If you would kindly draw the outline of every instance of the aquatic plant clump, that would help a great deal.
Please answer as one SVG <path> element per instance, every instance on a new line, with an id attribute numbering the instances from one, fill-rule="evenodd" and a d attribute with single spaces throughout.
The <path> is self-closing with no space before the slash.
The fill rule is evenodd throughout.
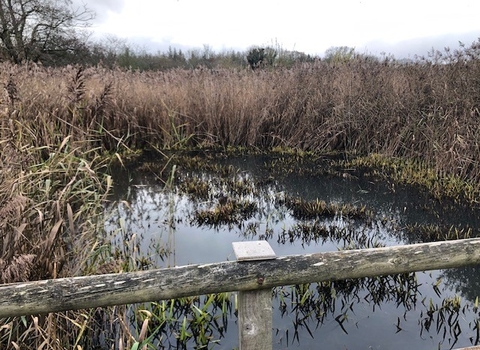
<path id="1" fill-rule="evenodd" d="M 473 184 L 471 179 L 443 171 L 437 171 L 432 164 L 429 165 L 427 160 L 419 158 L 404 158 L 390 157 L 380 154 L 374 153 L 367 156 L 355 157 L 351 159 L 334 162 L 341 167 L 347 168 L 364 176 L 375 177 L 391 182 L 392 191 L 396 184 L 419 186 L 439 200 L 447 198 L 452 199 L 457 203 L 466 202 L 472 205 L 478 204 L 480 196 L 480 188 Z"/>
<path id="2" fill-rule="evenodd" d="M 245 221 L 254 215 L 257 210 L 257 206 L 255 203 L 248 201 L 239 201 L 226 199 L 224 203 L 220 203 L 212 209 L 202 210 L 196 211 L 194 214 L 194 222 L 198 225 L 204 225 L 216 227 L 220 225 L 229 224 L 233 224 L 240 226 Z"/>
<path id="3" fill-rule="evenodd" d="M 463 227 L 429 224 L 417 224 L 413 225 L 408 225 L 404 228 L 405 234 L 409 241 L 413 243 L 442 241 L 464 239 L 480 236 L 480 232 L 478 229 L 474 231 L 471 227 Z"/>
<path id="4" fill-rule="evenodd" d="M 132 170 L 132 176 L 138 176 L 139 180 L 131 179 L 131 192 L 122 188 L 129 201 L 130 211 L 125 204 L 116 221 L 126 220 L 117 243 L 122 250 L 135 236 L 135 243 L 124 254 L 139 262 L 132 268 L 140 268 L 145 260 L 140 253 L 153 263 L 156 256 L 158 266 L 184 265 L 184 260 L 220 261 L 230 253 L 229 246 L 231 241 L 248 240 L 265 240 L 285 254 L 297 254 L 301 245 L 302 251 L 315 252 L 353 249 L 376 248 L 394 244 L 414 242 L 425 223 L 412 227 L 404 214 L 405 198 L 417 196 L 416 188 L 405 197 L 400 193 L 389 192 L 388 185 L 379 186 L 378 182 L 362 182 L 360 176 L 346 179 L 340 171 L 318 178 L 311 172 L 271 181 L 270 157 L 240 155 L 226 159 L 222 153 L 219 157 L 219 164 L 213 164 L 211 156 L 200 157 L 197 153 L 190 165 L 180 162 L 182 152 L 170 162 L 176 165 L 175 175 L 167 187 L 163 186 L 164 181 L 158 182 L 155 170 L 151 173 L 151 181 L 146 181 L 145 174 Z M 282 325 L 277 331 L 276 337 L 282 345 L 285 338 L 289 337 L 288 345 L 309 336 L 319 339 L 325 330 L 335 326 L 340 332 L 351 334 L 366 324 L 365 318 L 375 319 L 374 310 L 381 309 L 382 315 L 395 316 L 385 327 L 392 330 L 392 334 L 418 326 L 415 336 L 428 334 L 442 343 L 442 334 L 436 334 L 436 324 L 449 336 L 459 333 L 440 318 L 448 313 L 434 311 L 434 319 L 424 321 L 425 309 L 421 299 L 432 295 L 431 291 L 425 291 L 425 277 L 420 284 L 415 273 L 392 276 L 381 276 L 358 280 L 336 281 L 275 288 L 273 304 L 283 316 Z M 165 301 L 160 308 L 131 309 L 138 316 L 132 321 L 141 336 L 132 333 L 136 339 L 145 339 L 140 330 L 147 328 L 152 342 L 168 346 L 188 347 L 188 345 L 218 347 L 231 340 L 226 331 L 223 308 L 206 312 L 196 297 L 179 300 Z M 454 313 L 452 326 L 461 328 L 471 334 L 477 317 L 469 311 L 469 302 L 464 302 L 466 323 Z M 473 234 L 472 230 L 457 229 L 452 225 L 449 231 L 452 235 Z M 189 250 L 187 255 L 177 253 L 190 246 L 192 240 L 198 249 L 198 255 Z M 141 246 L 141 235 L 152 240 L 146 252 Z M 325 194 L 325 199 L 306 200 L 298 193 L 306 193 L 309 199 Z M 443 291 L 435 285 L 434 294 L 440 298 Z M 235 311 L 227 316 L 231 325 L 235 318 Z M 228 176 L 216 171 L 221 168 L 230 170 Z M 243 208 L 251 208 L 251 214 L 243 216 Z M 419 322 L 432 322 L 428 330 Z M 438 208 L 426 205 L 423 210 L 431 209 L 435 213 Z M 291 164 L 290 170 L 295 169 L 293 162 L 286 160 L 283 164 Z M 342 198 L 345 193 L 351 201 L 330 198 Z M 200 300 L 209 304 L 210 295 Z M 311 180 L 311 185 L 304 191 L 304 184 Z M 345 191 L 344 186 L 351 186 L 354 191 Z M 218 251 L 225 256 L 212 257 Z M 203 239 L 207 253 L 200 253 L 203 249 Z M 311 168 L 315 170 L 316 163 L 311 163 Z M 440 305 L 442 300 L 431 301 Z"/>
<path id="5" fill-rule="evenodd" d="M 252 71 L 248 70 L 175 69 L 163 72 L 145 72 L 97 67 L 45 67 L 30 62 L 20 66 L 1 62 L 0 78 L 6 90 L 0 106 L 0 283 L 104 272 L 116 272 L 127 266 L 150 267 L 148 258 L 139 264 L 123 264 L 124 256 L 116 256 L 98 233 L 103 229 L 103 210 L 113 180 L 105 172 L 112 159 L 122 165 L 128 156 L 147 149 L 172 161 L 171 170 L 177 166 L 168 153 L 177 150 L 226 150 L 236 147 L 256 150 L 294 150 L 294 159 L 303 161 L 305 154 L 341 154 L 372 157 L 373 166 L 365 170 L 391 181 L 393 191 L 397 183 L 421 185 L 439 198 L 446 196 L 475 205 L 479 202 L 480 185 L 478 109 L 478 90 L 480 71 L 479 43 L 408 63 L 391 60 L 370 60 L 357 56 L 345 64 L 318 61 L 285 68 Z M 98 314 L 93 311 L 14 319 L 1 328 L 0 343 L 7 342 L 16 334 L 19 347 L 36 348 L 43 344 L 55 347 L 88 347 Z M 162 167 L 157 177 L 170 187 L 207 201 L 209 206 L 197 208 L 196 225 L 242 225 L 264 209 L 248 197 L 259 188 L 256 182 L 253 187 L 240 176 L 230 180 L 235 190 L 225 193 L 226 201 L 217 196 L 223 188 L 216 192 L 201 182 L 179 186 L 175 172 Z M 278 197 L 273 206 L 286 205 L 295 219 L 308 220 L 323 218 L 368 219 L 370 214 L 366 208 L 326 202 L 289 199 L 283 203 Z M 270 174 L 317 174 L 324 171 L 313 164 L 284 162 L 285 158 L 269 160 Z M 227 179 L 235 169 L 212 164 L 218 153 L 211 152 L 207 161 L 193 157 L 191 163 L 183 166 L 190 171 L 207 168 Z M 418 233 L 425 239 L 464 237 L 477 232 L 466 231 L 430 229 L 413 229 L 412 236 Z M 285 233 L 295 239 L 323 236 L 326 232 L 299 226 Z M 367 158 L 359 157 L 357 163 L 342 163 L 342 177 L 348 181 Z M 273 237 L 268 221 L 263 228 L 266 237 Z M 127 326 L 119 337 L 130 340 Z"/>
<path id="6" fill-rule="evenodd" d="M 344 152 L 365 155 L 376 153 L 391 157 L 422 160 L 438 175 L 462 179 L 478 190 L 480 171 L 478 166 L 479 134 L 477 126 L 478 108 L 476 87 L 480 75 L 479 44 L 475 43 L 468 47 L 464 46 L 453 52 L 436 52 L 430 57 L 409 62 L 401 62 L 388 58 L 376 60 L 358 56 L 344 63 L 320 61 L 299 64 L 289 69 L 282 67 L 260 71 L 225 69 L 176 69 L 160 72 L 145 72 L 93 67 L 82 69 L 77 67 L 47 68 L 32 64 L 16 67 L 3 62 L 0 78 L 8 88 L 2 118 L 4 133 L 9 129 L 10 122 L 21 121 L 40 141 L 43 137 L 62 138 L 71 133 L 80 140 L 92 137 L 96 146 L 108 151 L 150 149 L 160 151 L 191 148 L 225 149 L 239 147 L 259 150 L 289 148 L 325 153 Z M 50 133 L 38 129 L 38 119 L 48 121 Z M 447 186 L 456 187 L 455 183 L 448 182 Z"/>
<path id="7" fill-rule="evenodd" d="M 294 218 L 299 219 L 331 218 L 333 218 L 337 216 L 355 219 L 365 219 L 373 217 L 373 213 L 364 206 L 359 207 L 349 204 L 327 203 L 322 200 L 306 201 L 299 198 L 286 198 L 285 203 L 286 207 L 291 211 Z"/>

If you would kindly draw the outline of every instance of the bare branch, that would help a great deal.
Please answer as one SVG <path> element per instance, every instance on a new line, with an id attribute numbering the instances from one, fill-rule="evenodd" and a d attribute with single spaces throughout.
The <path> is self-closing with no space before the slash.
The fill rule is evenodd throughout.
<path id="1" fill-rule="evenodd" d="M 73 7 L 71 0 L 0 0 L 0 53 L 5 57 L 16 63 L 28 60 L 53 60 L 60 53 L 83 48 L 84 44 L 81 39 L 82 35 L 82 30 L 89 26 L 95 14 L 84 5 L 79 7 Z"/>

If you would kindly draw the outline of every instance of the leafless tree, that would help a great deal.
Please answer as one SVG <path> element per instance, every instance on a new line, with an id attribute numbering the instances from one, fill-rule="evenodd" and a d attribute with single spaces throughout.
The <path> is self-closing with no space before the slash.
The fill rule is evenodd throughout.
<path id="1" fill-rule="evenodd" d="M 84 45 L 84 30 L 94 17 L 94 13 L 85 6 L 75 8 L 71 0 L 0 0 L 0 53 L 4 59 L 8 59 L 15 63 L 19 63 L 30 60 L 37 61 L 45 59 L 51 60 L 63 54 L 77 50 Z"/>

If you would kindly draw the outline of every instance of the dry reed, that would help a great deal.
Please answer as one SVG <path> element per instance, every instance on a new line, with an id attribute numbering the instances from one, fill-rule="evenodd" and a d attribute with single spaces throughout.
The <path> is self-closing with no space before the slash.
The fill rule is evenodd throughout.
<path id="1" fill-rule="evenodd" d="M 188 70 L 176 69 L 164 72 L 145 72 L 69 67 L 55 69 L 33 65 L 13 66 L 3 62 L 0 79 L 4 81 L 5 92 L 0 119 L 2 182 L 10 189 L 19 187 L 4 174 L 15 174 L 15 178 L 28 180 L 33 166 L 54 161 L 68 163 L 67 172 L 53 172 L 59 184 L 68 184 L 78 177 L 79 170 L 85 177 L 91 176 L 89 163 L 100 153 L 149 148 L 202 147 L 253 147 L 266 149 L 281 146 L 317 151 L 339 151 L 365 155 L 376 153 L 391 157 L 409 158 L 424 162 L 442 176 L 456 176 L 478 186 L 480 175 L 479 159 L 480 135 L 478 120 L 480 113 L 480 99 L 476 87 L 480 85 L 480 62 L 477 45 L 456 52 L 438 53 L 432 59 L 404 64 L 387 60 L 380 62 L 361 56 L 340 64 L 317 62 L 299 65 L 291 69 L 252 70 L 202 69 Z M 7 212 L 9 202 L 26 195 L 20 191 L 0 196 L 1 212 Z M 57 216 L 52 226 L 62 220 L 61 226 L 74 227 L 71 217 Z M 18 234 L 24 223 L 20 220 L 5 224 L 0 214 L 1 224 L 16 228 Z M 66 208 L 54 209 L 49 212 L 67 212 Z"/>
<path id="2" fill-rule="evenodd" d="M 34 66 L 3 66 L 8 73 L 5 98 L 0 109 L 0 272 L 0 283 L 5 283 L 88 274 L 89 264 L 102 242 L 100 235 L 103 228 L 103 205 L 112 180 L 100 170 L 105 166 L 105 158 L 100 156 L 101 151 L 96 138 L 98 127 L 94 121 L 96 114 L 88 111 L 98 110 L 99 100 L 84 95 L 84 88 L 80 82 L 83 77 L 83 71 L 70 69 L 64 86 L 55 86 L 49 90 L 45 80 L 48 70 Z M 78 312 L 35 317 L 18 318 L 11 320 L 3 320 L 0 330 L 0 348 L 62 348 L 85 330 L 77 327 L 84 314 Z M 55 109 L 58 101 L 65 104 L 60 111 Z M 53 74 L 48 76 L 55 81 L 57 77 Z M 70 96 L 77 98 L 67 103 Z M 41 101 L 49 104 L 37 105 Z M 95 125 L 94 131 L 88 125 Z M 57 91 L 63 95 L 54 95 Z M 102 101 L 108 98 L 100 96 Z"/>
<path id="3" fill-rule="evenodd" d="M 480 59 L 467 60 L 454 56 L 447 63 L 418 62 L 406 64 L 377 62 L 366 58 L 359 58 L 338 65 L 321 62 L 299 65 L 292 69 L 281 68 L 254 72 L 243 70 L 176 69 L 165 72 L 138 72 L 90 68 L 83 70 L 72 67 L 57 69 L 34 67 L 4 67 L 9 74 L 1 78 L 9 85 L 15 85 L 15 98 L 9 98 L 9 115 L 3 118 L 4 125 L 9 119 L 22 120 L 35 137 L 38 146 L 60 142 L 65 136 L 73 134 L 72 142 L 81 142 L 95 134 L 95 142 L 88 144 L 112 152 L 122 145 L 135 150 L 153 146 L 161 148 L 179 146 L 179 141 L 188 139 L 182 146 L 210 146 L 214 147 L 241 146 L 266 148 L 282 146 L 321 151 L 344 151 L 362 154 L 376 153 L 427 160 L 439 172 L 452 172 L 463 178 L 480 179 L 480 171 L 478 166 L 479 132 L 477 126 L 480 104 L 475 87 L 480 81 Z M 44 135 L 33 122 L 41 118 L 51 127 Z"/>
<path id="4" fill-rule="evenodd" d="M 365 155 L 376 153 L 391 157 L 411 158 L 426 164 L 442 176 L 455 176 L 468 181 L 478 190 L 480 181 L 479 155 L 480 133 L 478 122 L 480 115 L 480 47 L 474 46 L 406 64 L 386 60 L 378 62 L 361 56 L 340 64 L 317 62 L 268 70 L 201 69 L 189 70 L 174 69 L 166 72 L 146 72 L 111 70 L 101 67 L 81 69 L 76 67 L 47 68 L 32 64 L 17 66 L 0 63 L 0 76 L 5 92 L 0 104 L 0 250 L 1 282 L 8 282 L 80 274 L 90 271 L 87 266 L 99 244 L 95 233 L 101 229 L 102 204 L 111 182 L 99 171 L 105 166 L 104 155 L 146 148 L 210 147 L 215 148 L 232 146 L 261 148 L 290 147 L 315 151 L 339 151 Z M 17 321 L 18 339 L 32 331 L 37 336 L 29 344 L 26 339 L 22 344 L 34 347 L 44 343 L 57 344 L 56 339 L 68 339 L 66 333 L 78 335 L 86 330 L 73 327 L 68 319 L 81 316 L 51 316 L 33 319 L 29 325 Z M 0 332 L 0 343 L 9 337 Z"/>

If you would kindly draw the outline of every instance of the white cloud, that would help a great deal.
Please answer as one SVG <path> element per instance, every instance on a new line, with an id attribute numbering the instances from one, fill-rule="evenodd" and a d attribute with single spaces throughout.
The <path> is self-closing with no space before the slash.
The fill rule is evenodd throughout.
<path id="1" fill-rule="evenodd" d="M 104 23 L 108 20 L 109 13 L 120 13 L 124 10 L 125 2 L 129 0 L 73 0 L 73 5 L 75 8 L 85 6 L 89 9 L 95 12 L 96 16 L 94 22 L 95 24 Z"/>
<path id="2" fill-rule="evenodd" d="M 436 37 L 440 38 L 446 35 L 457 35 L 460 41 L 464 33 L 480 32 L 480 21 L 475 17 L 480 11 L 480 2 L 472 0 L 460 0 L 449 2 L 408 0 L 398 1 L 370 0 L 350 0 L 325 2 L 302 0 L 295 1 L 247 0 L 236 2 L 221 0 L 139 0 L 107 1 L 89 0 L 97 11 L 101 10 L 107 13 L 95 28 L 98 32 L 109 33 L 128 38 L 143 37 L 155 42 L 168 41 L 171 45 L 202 47 L 204 43 L 218 50 L 225 48 L 246 48 L 252 45 L 264 45 L 276 40 L 286 49 L 294 49 L 310 53 L 323 53 L 329 46 L 350 46 L 360 48 L 372 43 L 383 43 L 387 46 L 393 47 L 398 43 L 420 38 Z"/>

